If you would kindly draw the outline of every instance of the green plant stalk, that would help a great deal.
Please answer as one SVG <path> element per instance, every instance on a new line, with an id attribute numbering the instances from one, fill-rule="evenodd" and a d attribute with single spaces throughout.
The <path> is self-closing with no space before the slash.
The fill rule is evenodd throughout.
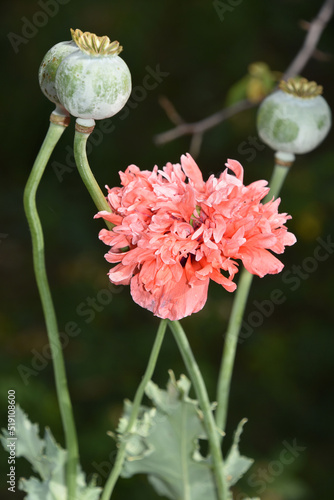
<path id="1" fill-rule="evenodd" d="M 44 250 L 44 240 L 42 228 L 36 205 L 36 192 L 47 163 L 55 146 L 65 129 L 62 125 L 51 123 L 49 129 L 34 164 L 24 191 L 24 207 L 31 233 L 33 252 L 33 261 L 35 274 L 43 309 L 52 356 L 57 394 L 64 431 L 68 457 L 66 470 L 68 494 L 68 500 L 76 500 L 76 480 L 79 457 L 77 438 L 71 402 L 67 382 L 65 368 L 56 316 L 46 273 Z"/>
<path id="2" fill-rule="evenodd" d="M 143 396 L 144 396 L 145 389 L 148 383 L 151 379 L 154 371 L 167 326 L 167 320 L 161 320 L 153 347 L 150 356 L 146 370 L 144 375 L 135 395 L 129 420 L 125 434 L 130 434 L 134 424 L 137 418 Z M 125 457 L 126 447 L 126 441 L 124 440 L 120 443 L 115 463 L 110 475 L 106 483 L 100 500 L 109 500 L 121 472 Z"/>
<path id="3" fill-rule="evenodd" d="M 232 375 L 238 339 L 249 292 L 253 279 L 253 275 L 243 268 L 239 281 L 232 308 L 225 339 L 221 364 L 218 378 L 217 393 L 216 425 L 223 432 L 225 432 L 228 407 L 228 402 Z M 290 167 L 275 164 L 271 180 L 269 184 L 270 190 L 266 197 L 264 198 L 263 203 L 270 201 L 273 197 L 277 198 Z"/>
<path id="4" fill-rule="evenodd" d="M 228 489 L 227 480 L 224 470 L 224 465 L 222 453 L 220 445 L 219 434 L 213 415 L 210 402 L 202 375 L 193 354 L 187 338 L 181 324 L 177 321 L 169 321 L 169 326 L 172 331 L 177 344 L 190 377 L 203 414 L 204 422 L 208 438 L 213 463 L 214 477 L 215 475 L 218 496 L 218 500 L 227 500 L 230 498 Z"/>
<path id="5" fill-rule="evenodd" d="M 286 177 L 291 167 L 279 165 L 275 163 L 273 171 L 272 176 L 269 183 L 270 190 L 266 197 L 264 198 L 263 203 L 269 202 L 273 197 L 277 198 L 284 183 Z"/>
<path id="6" fill-rule="evenodd" d="M 223 354 L 218 381 L 217 396 L 218 405 L 216 412 L 216 423 L 220 430 L 225 431 L 226 422 L 231 380 L 238 338 L 242 322 L 244 312 L 253 278 L 253 275 L 243 268 L 239 279 L 237 291 L 235 296 L 227 330 L 225 338 Z"/>
<path id="7" fill-rule="evenodd" d="M 87 159 L 86 146 L 90 133 L 86 133 L 75 131 L 74 148 L 74 153 L 75 161 L 81 177 L 94 203 L 99 211 L 106 211 L 110 212 L 110 207 L 97 182 L 91 170 Z M 112 229 L 115 225 L 106 220 L 105 222 L 108 228 Z"/>

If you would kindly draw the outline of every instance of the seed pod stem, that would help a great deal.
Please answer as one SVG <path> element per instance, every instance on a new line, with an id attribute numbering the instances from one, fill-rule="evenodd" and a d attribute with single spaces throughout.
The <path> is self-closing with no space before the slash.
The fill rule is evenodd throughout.
<path id="1" fill-rule="evenodd" d="M 74 155 L 76 164 L 80 175 L 94 203 L 99 211 L 106 211 L 110 212 L 110 207 L 97 182 L 90 168 L 87 156 L 86 149 L 87 141 L 94 127 L 90 124 L 86 125 L 82 125 L 82 119 L 81 121 L 77 121 L 74 142 Z M 107 221 L 106 222 L 107 226 L 110 230 L 114 225 Z"/>

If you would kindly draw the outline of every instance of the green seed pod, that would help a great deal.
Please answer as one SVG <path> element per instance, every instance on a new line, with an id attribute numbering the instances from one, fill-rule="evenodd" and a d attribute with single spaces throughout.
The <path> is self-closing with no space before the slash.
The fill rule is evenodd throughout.
<path id="1" fill-rule="evenodd" d="M 39 69 L 39 75 L 38 73 L 40 87 L 45 96 L 52 102 L 58 105 L 60 102 L 57 95 L 55 84 L 55 79 L 57 70 L 62 60 L 71 53 L 79 50 L 74 41 L 65 41 L 57 44 L 50 49 L 46 54 L 43 59 Z"/>
<path id="2" fill-rule="evenodd" d="M 310 82 L 303 78 L 294 78 L 280 83 L 280 90 L 268 96 L 262 103 L 258 111 L 257 122 L 258 133 L 261 139 L 275 151 L 292 154 L 302 154 L 312 151 L 323 141 L 331 127 L 331 111 L 325 99 L 320 95 L 323 89 L 314 82 Z"/>
<path id="3" fill-rule="evenodd" d="M 63 106 L 75 117 L 85 119 L 103 119 L 113 116 L 123 108 L 131 93 L 131 74 L 126 64 L 118 55 L 122 49 L 116 41 L 111 43 L 108 37 L 99 37 L 87 32 L 83 33 L 79 30 L 71 30 L 72 37 L 80 50 L 74 52 L 64 59 L 59 66 L 56 75 L 56 88 L 59 99 Z"/>

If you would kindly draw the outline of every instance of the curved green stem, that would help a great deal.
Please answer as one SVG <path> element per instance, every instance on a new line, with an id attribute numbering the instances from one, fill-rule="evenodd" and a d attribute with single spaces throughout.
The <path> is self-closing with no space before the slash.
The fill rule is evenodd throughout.
<path id="1" fill-rule="evenodd" d="M 223 353 L 218 380 L 217 393 L 217 398 L 216 423 L 221 431 L 225 431 L 231 380 L 239 334 L 249 292 L 253 279 L 253 275 L 244 268 L 241 274 L 236 292 L 225 338 Z M 270 191 L 264 199 L 263 203 L 270 201 L 273 197 L 277 198 L 284 181 L 289 170 L 289 166 L 283 166 L 279 164 L 275 164 L 270 184 Z"/>
<path id="2" fill-rule="evenodd" d="M 191 379 L 203 414 L 204 422 L 207 433 L 213 464 L 214 473 L 216 481 L 217 491 L 219 500 L 229 500 L 229 495 L 227 483 L 224 471 L 224 465 L 218 432 L 213 415 L 210 402 L 204 381 L 184 331 L 181 325 L 178 321 L 169 321 L 169 326 L 172 331 L 186 367 Z"/>
<path id="3" fill-rule="evenodd" d="M 47 163 L 54 148 L 66 127 L 51 123 L 49 129 L 35 162 L 24 191 L 24 206 L 31 233 L 33 250 L 33 261 L 36 279 L 42 304 L 52 356 L 56 387 L 57 394 L 65 436 L 66 446 L 68 453 L 67 470 L 67 477 L 68 499 L 72 500 L 76 499 L 76 482 L 77 468 L 79 457 L 76 431 L 74 421 L 72 407 L 67 382 L 61 343 L 59 338 L 57 321 L 48 282 L 45 265 L 44 246 L 44 239 L 41 225 L 36 205 L 36 192 Z"/>
<path id="4" fill-rule="evenodd" d="M 167 320 L 161 320 L 153 347 L 150 356 L 146 370 L 144 375 L 135 395 L 129 420 L 125 435 L 130 433 L 137 418 L 144 392 L 148 382 L 149 382 L 152 377 L 163 340 L 167 325 Z M 106 483 L 100 500 L 109 500 L 121 472 L 125 456 L 126 446 L 126 441 L 123 439 L 119 447 L 114 466 Z"/>
<path id="5" fill-rule="evenodd" d="M 75 132 L 74 147 L 74 153 L 75 161 L 81 177 L 96 206 L 99 211 L 106 211 L 110 212 L 110 207 L 97 182 L 90 168 L 87 157 L 86 148 L 87 141 L 90 134 L 91 133 Z M 106 220 L 105 222 L 110 230 L 114 225 Z"/>

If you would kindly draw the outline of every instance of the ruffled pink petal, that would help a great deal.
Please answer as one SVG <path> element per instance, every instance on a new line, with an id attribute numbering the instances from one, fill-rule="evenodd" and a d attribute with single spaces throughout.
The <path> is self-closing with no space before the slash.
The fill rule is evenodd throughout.
<path id="1" fill-rule="evenodd" d="M 236 287 L 236 285 L 232 280 L 227 278 L 215 269 L 213 269 L 210 275 L 210 278 L 214 281 L 223 286 L 227 291 L 231 292 L 235 291 Z"/>
<path id="2" fill-rule="evenodd" d="M 181 164 L 184 171 L 186 175 L 189 179 L 194 185 L 197 189 L 201 190 L 204 184 L 202 174 L 198 166 L 194 160 L 188 152 L 186 155 L 182 155 L 181 158 Z"/>
<path id="3" fill-rule="evenodd" d="M 116 234 L 112 231 L 105 230 L 101 230 L 99 234 L 99 239 L 101 239 L 104 243 L 113 247 L 113 250 L 119 250 L 123 248 L 128 247 L 129 243 L 125 236 Z"/>
<path id="4" fill-rule="evenodd" d="M 133 274 L 134 269 L 136 268 L 136 264 L 134 264 L 130 266 L 123 266 L 123 264 L 119 264 L 113 268 L 108 274 L 110 281 L 115 284 L 118 285 L 122 284 L 123 285 L 128 285 Z"/>
<path id="5" fill-rule="evenodd" d="M 135 302 L 142 307 L 147 309 L 157 316 L 163 319 L 179 320 L 201 310 L 206 303 L 209 279 L 203 280 L 197 280 L 191 287 L 187 282 L 185 278 L 176 283 L 168 280 L 165 284 L 148 292 L 140 279 L 138 274 L 131 279 L 130 288 L 132 297 Z"/>
<path id="6" fill-rule="evenodd" d="M 244 265 L 249 272 L 263 278 L 267 274 L 275 274 L 281 272 L 284 266 L 280 260 L 279 260 L 267 250 L 259 248 L 253 248 L 251 249 L 245 248 L 240 256 Z"/>
<path id="7" fill-rule="evenodd" d="M 126 253 L 120 252 L 114 252 L 111 250 L 104 256 L 107 262 L 112 263 L 117 263 L 121 262 L 124 258 Z M 114 269 L 113 267 L 112 271 Z"/>
<path id="8" fill-rule="evenodd" d="M 106 211 L 99 211 L 94 217 L 94 219 L 101 218 L 102 218 L 114 224 L 120 224 L 122 221 L 122 217 L 114 213 Z"/>
<path id="9" fill-rule="evenodd" d="M 243 178 L 244 172 L 242 165 L 237 161 L 236 160 L 228 159 L 226 164 L 225 164 L 228 168 L 234 172 L 237 178 L 238 179 L 242 182 L 243 182 Z"/>

